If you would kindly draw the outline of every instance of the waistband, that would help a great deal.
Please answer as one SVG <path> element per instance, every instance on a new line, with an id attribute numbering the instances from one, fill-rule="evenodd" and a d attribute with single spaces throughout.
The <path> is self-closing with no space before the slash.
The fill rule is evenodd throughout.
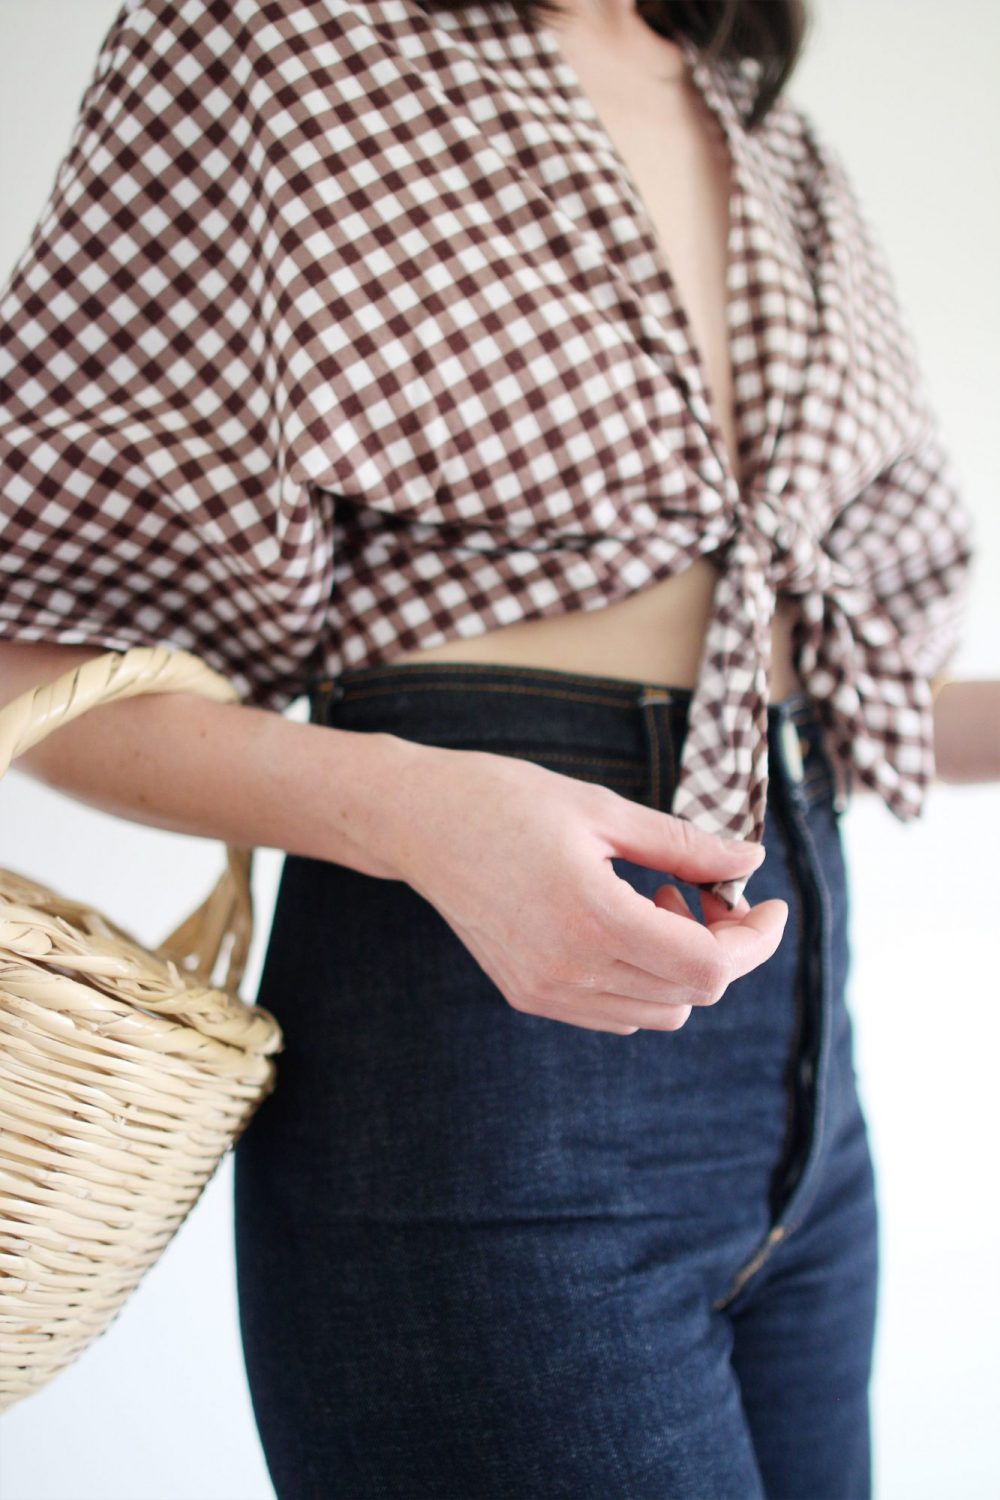
<path id="1" fill-rule="evenodd" d="M 605 756 L 640 763 L 648 753 L 650 712 L 669 735 L 677 760 L 682 751 L 694 690 L 683 686 L 533 666 L 448 661 L 375 664 L 345 670 L 336 676 L 318 675 L 309 682 L 310 721 L 344 728 L 395 733 L 407 738 L 455 748 L 491 748 L 564 751 L 577 747 Z M 776 747 L 791 782 L 831 780 L 831 769 L 823 747 L 823 726 L 815 700 L 804 691 L 768 705 L 768 742 Z"/>

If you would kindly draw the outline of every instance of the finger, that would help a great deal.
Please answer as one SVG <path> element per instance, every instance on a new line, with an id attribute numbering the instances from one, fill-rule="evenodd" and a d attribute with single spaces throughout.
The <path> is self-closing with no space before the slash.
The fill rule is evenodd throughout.
<path id="1" fill-rule="evenodd" d="M 664 884 L 655 891 L 652 899 L 657 906 L 693 920 L 697 920 L 691 911 L 683 895 L 674 885 Z"/>
<path id="2" fill-rule="evenodd" d="M 789 914 L 789 905 L 778 897 L 759 904 L 741 921 L 724 920 L 711 924 L 710 929 L 731 960 L 735 974 L 742 974 L 764 962 L 778 948 Z"/>
<path id="3" fill-rule="evenodd" d="M 597 1015 L 587 1012 L 556 1012 L 546 1011 L 521 1012 L 539 1019 L 552 1020 L 586 1029 L 596 1030 L 623 1035 L 631 1035 L 640 1029 L 637 1025 L 620 1023 L 603 1015 Z"/>
<path id="4" fill-rule="evenodd" d="M 731 908 L 718 897 L 704 890 L 701 894 L 701 908 L 706 924 L 721 920 L 741 919 L 750 909 L 749 903 L 744 896 L 739 896 L 735 907 Z M 687 915 L 693 920 L 697 920 L 679 889 L 673 885 L 665 884 L 654 893 L 653 900 L 658 904 L 681 915 Z"/>
<path id="5" fill-rule="evenodd" d="M 652 974 L 622 960 L 615 960 L 605 979 L 605 990 L 622 999 L 672 1005 L 690 1005 L 708 1002 L 709 997 L 692 994 L 690 988 Z M 652 898 L 657 905 L 693 921 L 698 921 L 681 892 L 676 886 L 666 883 L 656 889 Z M 719 906 L 728 913 L 728 909 L 720 901 Z"/>
<path id="6" fill-rule="evenodd" d="M 610 880 L 602 887 L 604 899 L 602 915 L 608 957 L 621 959 L 664 981 L 687 988 L 697 994 L 712 992 L 727 977 L 732 978 L 768 958 L 778 943 L 787 913 L 785 902 L 764 902 L 737 921 L 715 930 L 661 907 L 638 892 L 606 865 Z M 743 942 L 732 940 L 720 951 L 721 937 L 734 935 Z"/>
<path id="7" fill-rule="evenodd" d="M 613 805 L 614 826 L 606 826 L 600 831 L 608 842 L 612 854 L 653 869 L 666 871 L 689 883 L 724 880 L 748 875 L 758 868 L 764 857 L 763 846 L 756 842 L 725 838 L 701 829 L 686 819 L 655 809 L 618 794 Z"/>
<path id="8" fill-rule="evenodd" d="M 599 979 L 584 987 L 590 996 L 602 991 L 624 1000 L 678 1005 L 710 1003 L 711 998 L 704 990 L 697 992 L 688 984 L 677 984 L 668 977 L 657 976 L 626 961 L 615 959 L 602 968 Z M 687 920 L 697 921 L 690 913 Z"/>
<path id="9" fill-rule="evenodd" d="M 742 895 L 738 898 L 735 908 L 731 908 L 719 897 L 703 889 L 700 893 L 701 908 L 706 924 L 710 926 L 718 921 L 740 919 L 751 909 L 748 900 Z"/>
<path id="10" fill-rule="evenodd" d="M 692 992 L 690 986 L 677 984 L 666 978 L 651 974 L 626 961 L 616 959 L 603 975 L 603 988 L 622 999 L 676 1005 L 712 1004 L 717 997 L 713 994 Z M 657 905 L 695 922 L 697 918 L 690 909 L 683 894 L 677 887 L 667 883 L 657 889 L 652 898 Z M 730 920 L 730 909 L 717 898 L 714 905 Z M 741 897 L 741 905 L 737 910 L 737 918 L 750 909 L 745 899 Z"/>
<path id="11" fill-rule="evenodd" d="M 565 1010 L 559 1006 L 550 1004 L 544 1013 L 547 1018 L 596 1029 L 612 1029 L 624 1032 L 633 1029 L 669 1031 L 679 1030 L 689 1019 L 693 1008 L 691 1004 L 667 1004 L 660 1002 L 638 1002 L 625 1000 L 609 993 L 594 993 L 585 1010 Z"/>

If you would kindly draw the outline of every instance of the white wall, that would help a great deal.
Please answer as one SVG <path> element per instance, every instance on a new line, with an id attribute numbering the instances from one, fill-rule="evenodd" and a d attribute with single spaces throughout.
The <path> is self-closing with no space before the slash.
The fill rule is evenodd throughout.
<path id="1" fill-rule="evenodd" d="M 884 1270 L 875 1391 L 876 1500 L 989 1500 L 1000 1492 L 995 1416 L 1000 1409 L 1000 1345 L 995 1282 L 1000 1250 L 996 1184 L 1000 1018 L 995 909 L 1000 789 L 941 787 L 920 824 L 900 825 L 875 799 L 858 798 L 844 826 L 853 872 L 855 965 L 852 986 L 860 1073 L 881 1184 Z M 997 293 L 1000 11 L 988 0 L 820 0 L 811 45 L 791 90 L 838 146 L 888 249 L 980 534 L 978 578 L 957 673 L 973 677 L 1000 672 L 1000 600 L 988 585 L 1000 562 L 1000 422 L 1000 298 Z M 0 1419 L 0 1490 L 6 1500 L 263 1500 L 272 1495 L 254 1429 L 238 1340 L 230 1217 L 231 1169 L 228 1160 L 179 1235 L 108 1333 L 54 1383 Z M 14 771 L 0 792 L 4 835 L 0 863 L 94 900 L 148 942 L 161 938 L 209 887 L 221 866 L 221 847 L 110 818 L 45 789 Z M 100 41 L 117 10 L 117 0 L 0 0 L 0 265 L 3 275 L 20 252 L 51 185 Z M 258 926 L 244 993 L 255 992 L 280 857 L 259 850 L 255 878 Z"/>

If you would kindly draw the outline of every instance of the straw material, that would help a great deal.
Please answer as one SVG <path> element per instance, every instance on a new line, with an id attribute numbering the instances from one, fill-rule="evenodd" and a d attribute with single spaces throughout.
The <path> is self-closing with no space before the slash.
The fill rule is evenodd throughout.
<path id="1" fill-rule="evenodd" d="M 0 869 L 0 1411 L 45 1385 L 107 1328 L 145 1272 L 161 1256 L 227 1152 L 275 1085 L 274 1055 L 283 1048 L 281 1029 L 268 1010 L 246 1004 L 237 996 L 252 933 L 251 850 L 228 848 L 226 869 L 205 902 L 153 951 L 94 909 L 13 872 Z M 100 656 L 19 697 L 0 712 L 0 777 L 15 758 L 55 729 L 95 705 L 147 692 L 192 691 L 224 702 L 238 699 L 229 683 L 188 652 L 138 648 Z M 222 956 L 227 964 L 220 980 L 214 973 Z"/>

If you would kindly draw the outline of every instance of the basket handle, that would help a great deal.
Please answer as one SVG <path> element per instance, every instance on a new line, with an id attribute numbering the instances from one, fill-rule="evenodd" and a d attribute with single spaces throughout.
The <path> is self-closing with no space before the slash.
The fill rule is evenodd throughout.
<path id="1" fill-rule="evenodd" d="M 108 652 L 71 668 L 54 680 L 26 691 L 0 710 L 0 779 L 14 760 L 58 728 L 101 704 L 149 693 L 189 691 L 220 702 L 239 702 L 239 695 L 230 682 L 190 652 L 162 647 L 136 647 L 123 652 Z M 182 971 L 209 984 L 224 940 L 233 937 L 222 987 L 235 994 L 243 975 L 253 927 L 253 911 L 250 878 L 253 849 L 227 846 L 227 866 L 207 898 L 160 943 L 156 951 L 166 960 L 175 962 Z"/>

